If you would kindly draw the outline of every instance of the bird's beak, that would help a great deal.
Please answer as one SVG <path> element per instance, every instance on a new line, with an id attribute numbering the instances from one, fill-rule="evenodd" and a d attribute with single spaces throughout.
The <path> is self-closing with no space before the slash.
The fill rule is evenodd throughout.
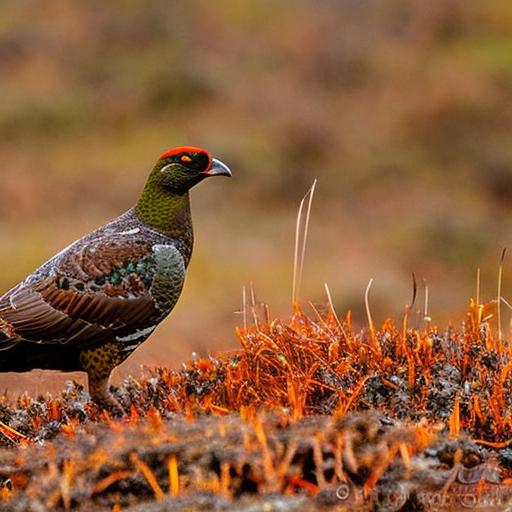
<path id="1" fill-rule="evenodd" d="M 228 166 L 223 163 L 219 160 L 213 157 L 210 168 L 202 173 L 208 176 L 227 176 L 231 178 L 232 174 Z"/>

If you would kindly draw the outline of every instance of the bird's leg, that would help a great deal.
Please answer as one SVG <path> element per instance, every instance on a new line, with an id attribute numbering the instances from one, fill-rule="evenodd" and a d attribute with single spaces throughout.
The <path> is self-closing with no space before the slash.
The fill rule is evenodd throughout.
<path id="1" fill-rule="evenodd" d="M 125 410 L 119 402 L 110 391 L 109 388 L 110 375 L 106 377 L 102 377 L 98 378 L 94 373 L 88 373 L 89 394 L 91 398 L 96 404 L 117 416 L 123 416 L 126 412 Z"/>
<path id="2" fill-rule="evenodd" d="M 92 400 L 102 407 L 103 407 L 117 415 L 125 415 L 125 410 L 109 390 L 109 381 L 112 370 L 121 362 L 118 346 L 113 343 L 108 343 L 89 349 L 83 349 L 80 355 L 80 359 L 83 369 L 88 373 L 89 393 Z"/>

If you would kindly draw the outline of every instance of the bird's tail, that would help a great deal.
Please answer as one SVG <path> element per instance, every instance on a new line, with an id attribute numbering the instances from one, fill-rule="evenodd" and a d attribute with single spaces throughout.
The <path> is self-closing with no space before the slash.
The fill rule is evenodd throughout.
<path id="1" fill-rule="evenodd" d="M 12 325 L 4 319 L 0 318 L 0 350 L 10 347 L 12 342 L 16 338 L 16 334 Z"/>
<path id="2" fill-rule="evenodd" d="M 17 371 L 16 367 L 20 358 L 10 350 L 18 344 L 19 340 L 18 336 L 15 333 L 12 325 L 0 317 L 0 371 Z"/>

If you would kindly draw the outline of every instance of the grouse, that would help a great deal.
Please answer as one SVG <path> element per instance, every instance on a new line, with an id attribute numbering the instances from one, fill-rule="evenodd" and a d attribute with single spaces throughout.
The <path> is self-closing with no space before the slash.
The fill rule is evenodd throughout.
<path id="1" fill-rule="evenodd" d="M 119 412 L 120 405 L 109 390 L 110 373 L 151 335 L 157 326 L 173 309 L 181 293 L 193 246 L 193 232 L 188 190 L 208 176 L 231 176 L 230 169 L 203 149 L 186 146 L 169 150 L 161 155 L 151 172 L 141 195 L 135 206 L 120 216 L 73 243 L 42 265 L 24 280 L 0 297 L 0 371 L 24 372 L 33 369 L 50 369 L 64 371 L 86 371 L 88 378 L 89 392 L 93 401 Z"/>

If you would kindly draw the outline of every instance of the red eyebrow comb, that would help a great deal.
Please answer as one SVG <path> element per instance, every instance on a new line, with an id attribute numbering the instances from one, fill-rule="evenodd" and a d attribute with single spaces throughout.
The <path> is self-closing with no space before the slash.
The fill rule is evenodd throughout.
<path id="1" fill-rule="evenodd" d="M 169 150 L 160 155 L 159 160 L 164 159 L 177 154 L 186 152 L 195 153 L 203 153 L 207 155 L 211 160 L 210 156 L 207 151 L 203 149 L 198 147 L 188 146 L 180 146 L 182 147 L 177 147 Z"/>

